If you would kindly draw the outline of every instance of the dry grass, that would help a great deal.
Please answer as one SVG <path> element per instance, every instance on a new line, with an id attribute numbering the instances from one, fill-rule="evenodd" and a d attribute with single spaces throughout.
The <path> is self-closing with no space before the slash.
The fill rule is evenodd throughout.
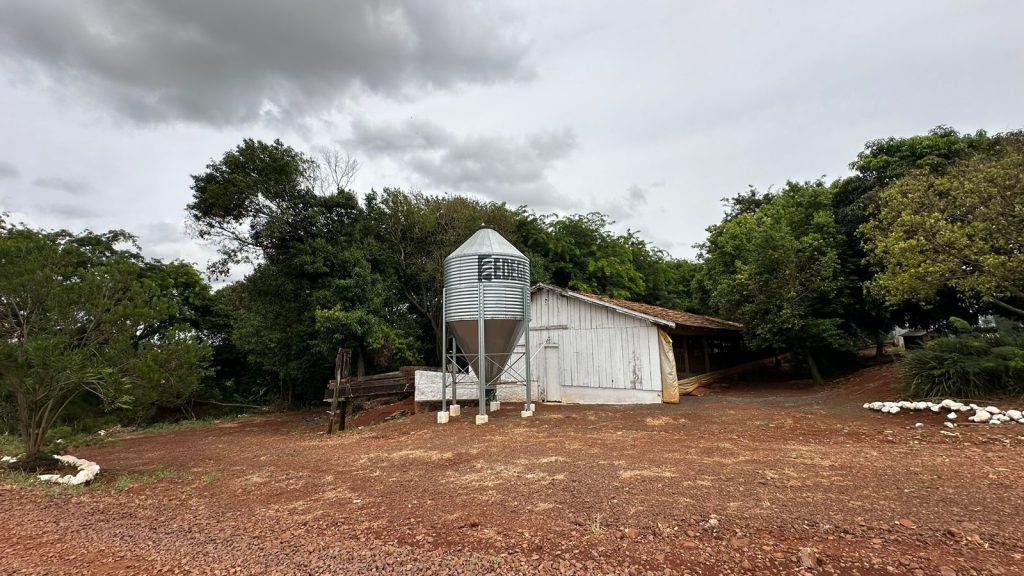
<path id="1" fill-rule="evenodd" d="M 620 471 L 620 477 L 624 479 L 639 478 L 670 478 L 678 476 L 674 473 L 663 469 L 633 469 L 629 470 Z"/>

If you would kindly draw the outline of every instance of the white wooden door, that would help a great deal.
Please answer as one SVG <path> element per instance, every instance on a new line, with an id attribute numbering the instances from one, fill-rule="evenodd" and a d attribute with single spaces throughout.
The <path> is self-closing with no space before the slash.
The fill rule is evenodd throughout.
<path id="1" fill-rule="evenodd" d="M 545 392 L 545 401 L 552 402 L 562 402 L 561 375 L 559 361 L 559 348 L 557 344 L 546 344 L 544 350 L 544 372 L 543 372 Z"/>

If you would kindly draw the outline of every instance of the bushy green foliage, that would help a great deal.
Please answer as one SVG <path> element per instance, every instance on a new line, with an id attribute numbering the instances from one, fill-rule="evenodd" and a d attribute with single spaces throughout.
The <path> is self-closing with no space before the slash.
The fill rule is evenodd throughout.
<path id="1" fill-rule="evenodd" d="M 869 283 L 872 288 L 892 303 L 933 301 L 941 289 L 952 289 L 965 298 L 983 301 L 1024 319 L 1024 131 L 994 136 L 985 150 L 962 159 L 939 173 L 919 169 L 894 182 L 882 191 L 878 217 L 862 226 L 871 253 L 881 265 L 880 273 Z"/>
<path id="2" fill-rule="evenodd" d="M 848 313 L 849 292 L 854 288 L 844 271 L 839 251 L 842 239 L 831 210 L 832 189 L 820 181 L 802 183 L 790 182 L 781 192 L 753 208 L 732 214 L 721 224 L 710 228 L 709 238 L 702 248 L 704 266 L 700 281 L 706 288 L 710 305 L 717 313 L 744 323 L 746 341 L 753 347 L 797 350 L 805 357 L 816 380 L 820 379 L 813 355 L 814 349 L 840 349 L 848 346 L 851 336 L 844 328 L 844 315 Z"/>
<path id="3" fill-rule="evenodd" d="M 1024 331 L 1018 326 L 997 331 L 970 327 L 965 321 L 954 322 L 956 329 L 952 334 L 929 341 L 923 349 L 909 351 L 902 363 L 905 376 L 905 390 L 912 398 L 952 398 L 979 399 L 997 395 L 1024 395 Z"/>
<path id="4" fill-rule="evenodd" d="M 103 234 L 41 231 L 7 224 L 0 218 L 0 395 L 14 396 L 19 429 L 29 459 L 41 450 L 48 432 L 72 401 L 85 391 L 96 396 L 105 410 L 130 410 L 177 402 L 189 396 L 200 385 L 210 350 L 195 331 L 182 321 L 187 305 L 175 279 L 184 275 L 179 265 L 166 265 L 141 258 L 131 236 L 118 230 Z"/>

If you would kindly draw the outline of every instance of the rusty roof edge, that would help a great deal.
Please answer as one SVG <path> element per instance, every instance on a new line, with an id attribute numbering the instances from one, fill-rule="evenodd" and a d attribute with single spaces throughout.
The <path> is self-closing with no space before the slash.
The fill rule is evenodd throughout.
<path id="1" fill-rule="evenodd" d="M 543 283 L 534 284 L 530 294 L 540 289 L 548 289 L 566 296 L 571 297 L 594 304 L 614 309 L 622 313 L 658 324 L 671 327 L 675 327 L 677 323 L 673 321 L 668 320 L 623 307 L 591 296 L 583 293 Z"/>
<path id="2" fill-rule="evenodd" d="M 658 317 L 618 305 L 599 296 L 592 295 L 542 283 L 538 283 L 531 288 L 531 293 L 539 289 L 549 289 L 567 296 L 574 297 L 592 303 L 598 304 L 615 309 L 623 313 L 664 325 L 674 327 L 679 326 L 702 327 L 694 325 L 683 324 L 676 321 Z M 702 328 L 725 330 L 743 330 L 742 324 L 713 317 L 681 311 L 676 311 L 658 306 L 635 303 L 639 305 L 650 306 L 672 312 L 684 314 L 707 320 L 721 326 L 715 327 L 704 327 Z M 622 299 L 609 299 L 613 301 Z"/>

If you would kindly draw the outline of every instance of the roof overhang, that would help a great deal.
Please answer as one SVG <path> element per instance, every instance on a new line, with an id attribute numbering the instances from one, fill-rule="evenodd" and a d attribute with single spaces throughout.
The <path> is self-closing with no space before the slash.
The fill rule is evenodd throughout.
<path id="1" fill-rule="evenodd" d="M 599 299 L 589 297 L 583 294 L 557 287 L 541 283 L 538 283 L 531 288 L 531 294 L 540 290 L 549 290 L 564 296 L 572 298 L 614 310 L 623 314 L 647 321 L 655 324 L 674 328 L 676 323 L 664 319 L 627 309 Z"/>

